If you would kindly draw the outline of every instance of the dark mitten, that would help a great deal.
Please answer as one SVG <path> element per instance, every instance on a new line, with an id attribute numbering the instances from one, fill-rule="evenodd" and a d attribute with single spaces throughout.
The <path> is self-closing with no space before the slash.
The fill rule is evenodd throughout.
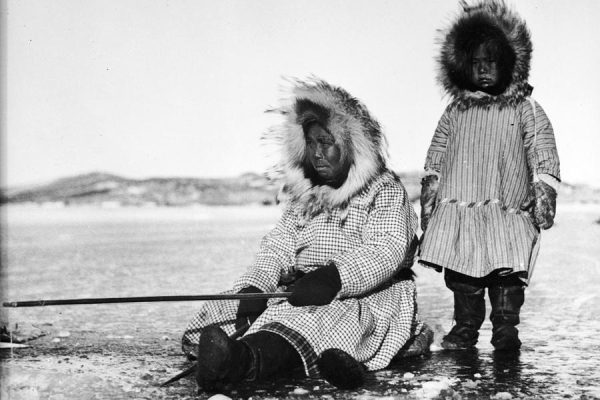
<path id="1" fill-rule="evenodd" d="M 251 325 L 264 311 L 267 307 L 267 299 L 244 299 L 240 300 L 237 312 L 235 325 L 236 331 L 243 327 Z M 263 293 L 263 291 L 253 286 L 249 286 L 239 291 L 238 293 Z"/>
<path id="2" fill-rule="evenodd" d="M 422 179 L 421 184 L 421 194 L 420 198 L 421 210 L 421 228 L 424 233 L 429 223 L 429 220 L 434 209 L 436 204 L 436 199 L 439 186 L 439 181 L 437 175 L 428 175 Z"/>
<path id="3" fill-rule="evenodd" d="M 548 229 L 553 226 L 556 209 L 556 201 L 557 193 L 552 187 L 543 181 L 540 180 L 532 183 L 528 197 L 525 202 L 521 205 L 521 209 L 529 212 L 537 226 L 542 229 Z"/>
<path id="4" fill-rule="evenodd" d="M 341 288 L 341 279 L 337 267 L 331 263 L 306 274 L 295 282 L 290 296 L 288 299 L 289 303 L 294 306 L 323 305 L 329 304 L 335 297 Z"/>

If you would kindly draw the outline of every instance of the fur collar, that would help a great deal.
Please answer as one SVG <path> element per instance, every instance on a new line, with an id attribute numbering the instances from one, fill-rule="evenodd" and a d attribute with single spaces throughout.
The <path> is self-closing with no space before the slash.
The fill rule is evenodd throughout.
<path id="1" fill-rule="evenodd" d="M 441 45 L 440 55 L 438 59 L 438 81 L 446 92 L 451 98 L 454 106 L 462 109 L 477 105 L 486 107 L 492 104 L 498 104 L 502 106 L 513 106 L 521 102 L 531 94 L 531 88 L 527 81 L 529 75 L 532 47 L 529 31 L 524 21 L 513 11 L 507 7 L 503 0 L 477 0 L 473 6 L 467 6 L 465 1 L 461 1 L 463 9 L 447 29 L 441 30 L 439 41 Z M 482 92 L 473 92 L 466 89 L 459 78 L 471 64 L 468 53 L 469 40 L 473 32 L 479 32 L 484 30 L 486 35 L 494 35 L 507 42 L 514 54 L 515 61 L 509 83 L 504 92 L 498 95 L 493 95 Z"/>
<path id="2" fill-rule="evenodd" d="M 340 87 L 333 86 L 322 80 L 312 78 L 308 80 L 290 80 L 292 86 L 279 107 L 268 111 L 278 113 L 283 116 L 283 122 L 270 130 L 263 138 L 270 142 L 278 144 L 281 158 L 270 174 L 282 182 L 282 192 L 289 201 L 296 206 L 305 217 L 311 217 L 323 211 L 328 212 L 335 208 L 345 209 L 352 198 L 361 191 L 386 168 L 387 155 L 385 138 L 378 123 L 369 113 L 364 104 Z M 304 167 L 306 156 L 306 146 L 302 124 L 308 117 L 317 119 L 334 137 L 337 144 L 350 161 L 350 167 L 347 178 L 338 189 L 325 185 L 314 185 L 310 179 L 305 176 Z"/>

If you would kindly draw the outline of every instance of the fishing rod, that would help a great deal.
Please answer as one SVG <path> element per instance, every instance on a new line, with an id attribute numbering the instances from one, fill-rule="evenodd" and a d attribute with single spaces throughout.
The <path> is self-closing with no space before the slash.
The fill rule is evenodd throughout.
<path id="1" fill-rule="evenodd" d="M 151 296 L 139 297 L 119 297 L 97 298 L 62 299 L 40 300 L 16 301 L 11 301 L 3 302 L 3 307 L 38 307 L 43 306 L 66 305 L 100 304 L 117 303 L 152 302 L 185 301 L 231 300 L 254 299 L 286 298 L 290 296 L 292 292 L 278 292 L 274 293 L 242 293 L 220 294 L 198 295 Z"/>

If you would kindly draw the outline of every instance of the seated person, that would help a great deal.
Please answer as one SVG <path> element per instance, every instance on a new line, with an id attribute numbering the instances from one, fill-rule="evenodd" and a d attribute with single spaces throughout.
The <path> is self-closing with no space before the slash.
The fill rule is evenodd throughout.
<path id="1" fill-rule="evenodd" d="M 276 227 L 263 238 L 254 263 L 234 284 L 230 293 L 291 292 L 290 298 L 232 300 L 207 302 L 189 325 L 183 337 L 183 348 L 190 358 L 197 358 L 196 380 L 202 389 L 211 390 L 245 380 L 264 380 L 301 367 L 307 376 L 321 376 L 338 387 L 351 388 L 360 385 L 365 370 L 384 369 L 398 353 L 420 354 L 428 350 L 433 337 L 432 332 L 417 317 L 416 288 L 411 269 L 416 246 L 417 217 L 399 177 L 386 167 L 385 139 L 379 124 L 369 113 L 363 104 L 344 90 L 319 80 L 306 82 L 296 81 L 287 104 L 278 109 L 285 121 L 271 133 L 281 146 L 282 157 L 279 169 L 287 205 Z M 229 336 L 247 326 L 247 332 L 238 340 Z M 298 277 L 292 284 L 281 279 L 290 275 Z"/>

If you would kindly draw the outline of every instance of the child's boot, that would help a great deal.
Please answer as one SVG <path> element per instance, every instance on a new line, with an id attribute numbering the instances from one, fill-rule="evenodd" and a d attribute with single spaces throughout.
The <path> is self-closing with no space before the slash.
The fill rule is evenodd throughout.
<path id="1" fill-rule="evenodd" d="M 210 326 L 203 329 L 199 342 L 196 372 L 196 381 L 201 388 L 210 391 L 222 388 L 225 384 L 248 380 L 252 381 L 267 378 L 283 370 L 292 369 L 301 364 L 300 357 L 294 348 L 284 339 L 280 336 L 271 332 L 261 331 L 246 336 L 239 340 L 235 340 L 227 336 L 226 332 L 215 326 Z"/>
<path id="2" fill-rule="evenodd" d="M 462 282 L 458 282 L 446 279 L 446 285 L 454 292 L 454 316 L 456 324 L 451 330 L 443 339 L 441 345 L 444 349 L 451 350 L 459 350 L 468 349 L 474 347 L 477 342 L 479 334 L 478 331 L 482 324 L 485 318 L 485 310 L 484 287 L 474 286 L 470 284 Z"/>
<path id="3" fill-rule="evenodd" d="M 519 350 L 521 343 L 518 337 L 518 330 L 516 327 L 520 321 L 519 315 L 520 309 L 524 302 L 524 289 L 522 285 L 512 285 L 508 286 L 500 285 L 494 285 L 489 287 L 489 296 L 492 307 L 490 318 L 493 328 L 491 343 L 496 350 L 503 351 Z"/>

